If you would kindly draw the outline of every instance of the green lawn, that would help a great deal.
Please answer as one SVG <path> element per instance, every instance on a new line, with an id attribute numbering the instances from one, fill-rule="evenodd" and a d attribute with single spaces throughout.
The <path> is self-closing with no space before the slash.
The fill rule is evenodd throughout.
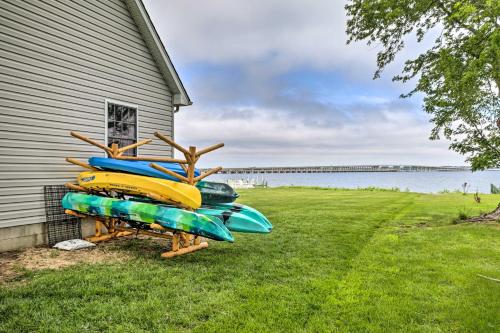
<path id="1" fill-rule="evenodd" d="M 451 194 L 430 195 L 387 191 L 342 190 L 303 188 L 241 190 L 241 202 L 259 209 L 269 217 L 276 229 L 269 235 L 235 234 L 235 244 L 212 242 L 207 250 L 168 260 L 160 259 L 159 251 L 143 250 L 153 245 L 144 240 L 131 240 L 116 250 L 131 252 L 131 260 L 110 264 L 90 264 L 62 269 L 26 273 L 24 282 L 12 282 L 0 287 L 0 332 L 75 332 L 92 331 L 135 332 L 170 331 L 224 332 L 329 332 L 333 331 L 376 332 L 500 332 L 500 283 L 477 276 L 478 274 L 500 279 L 500 224 L 454 224 L 460 212 L 471 215 L 492 210 L 500 200 L 500 195 L 483 195 L 481 204 L 475 203 L 471 195 Z"/>

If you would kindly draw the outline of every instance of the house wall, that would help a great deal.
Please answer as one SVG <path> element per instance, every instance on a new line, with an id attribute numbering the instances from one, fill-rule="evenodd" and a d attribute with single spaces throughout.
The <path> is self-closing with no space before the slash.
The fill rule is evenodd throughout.
<path id="1" fill-rule="evenodd" d="M 152 138 L 155 130 L 172 136 L 173 120 L 172 95 L 142 38 L 125 4 L 119 0 L 95 1 L 1 0 L 0 5 L 0 252 L 19 246 L 29 246 L 45 242 L 44 227 L 45 215 L 43 197 L 43 185 L 60 184 L 74 180 L 81 168 L 67 163 L 63 158 L 71 157 L 83 160 L 91 156 L 104 156 L 102 151 L 70 136 L 69 131 L 77 131 L 93 139 L 103 142 L 105 138 L 105 98 L 138 105 L 139 139 Z M 171 155 L 171 149 L 157 140 L 152 144 L 139 148 L 140 155 Z"/>

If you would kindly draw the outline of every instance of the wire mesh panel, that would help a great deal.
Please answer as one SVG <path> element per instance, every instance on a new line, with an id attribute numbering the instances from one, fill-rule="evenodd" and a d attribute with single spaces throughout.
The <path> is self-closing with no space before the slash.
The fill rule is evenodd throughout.
<path id="1" fill-rule="evenodd" d="M 47 224 L 48 242 L 49 246 L 52 246 L 58 242 L 73 239 L 81 239 L 82 237 L 81 223 L 80 218 L 65 214 L 61 202 L 65 194 L 73 191 L 67 188 L 63 185 L 46 185 L 44 188 L 44 194 L 46 217 Z"/>

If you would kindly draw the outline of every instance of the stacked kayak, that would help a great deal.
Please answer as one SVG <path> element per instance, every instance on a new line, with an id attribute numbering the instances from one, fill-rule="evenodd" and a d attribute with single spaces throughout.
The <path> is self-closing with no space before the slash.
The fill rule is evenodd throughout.
<path id="1" fill-rule="evenodd" d="M 178 179 L 155 169 L 150 166 L 151 162 L 145 161 L 130 161 L 99 157 L 91 157 L 89 160 L 89 165 L 102 170 L 107 170 L 121 172 L 146 176 L 156 178 L 178 181 Z M 187 176 L 186 173 L 178 163 L 156 163 L 165 168 L 184 176 Z M 195 169 L 194 175 L 199 176 L 201 171 Z"/>
<path id="2" fill-rule="evenodd" d="M 206 204 L 227 203 L 235 201 L 239 195 L 235 192 L 233 188 L 227 184 L 223 183 L 210 182 L 204 181 L 199 181 L 195 186 L 200 190 L 202 198 L 203 203 Z"/>
<path id="3" fill-rule="evenodd" d="M 97 157 L 91 157 L 88 164 L 96 170 L 83 172 L 78 176 L 78 185 L 89 193 L 69 193 L 62 199 L 63 208 L 89 215 L 118 218 L 136 223 L 150 224 L 155 223 L 171 230 L 176 230 L 217 240 L 233 242 L 232 232 L 255 233 L 270 233 L 272 226 L 265 216 L 253 208 L 235 203 L 238 195 L 228 184 L 205 181 L 199 181 L 192 185 L 180 182 L 178 178 L 152 167 L 151 162 Z M 187 169 L 176 163 L 155 163 L 161 167 L 187 178 Z M 195 178 L 201 174 L 196 168 L 193 173 Z"/>
<path id="4" fill-rule="evenodd" d="M 261 213 L 257 210 L 251 207 L 236 203 L 220 203 L 216 205 L 208 205 L 207 208 L 213 207 L 217 209 L 228 211 L 234 214 L 236 213 L 245 215 L 250 218 L 258 221 L 269 230 L 269 233 L 273 228 L 271 222 Z"/>
<path id="5" fill-rule="evenodd" d="M 219 219 L 189 211 L 172 207 L 168 207 L 153 204 L 105 197 L 80 193 L 73 193 L 69 192 L 63 197 L 62 204 L 64 208 L 79 212 L 87 215 L 112 217 L 130 221 L 140 222 L 148 224 L 156 223 L 168 229 L 177 230 L 210 238 L 215 240 L 232 242 L 234 239 L 229 231 Z"/>
<path id="6" fill-rule="evenodd" d="M 202 237 L 220 241 L 234 242 L 233 232 L 265 234 L 271 232 L 273 226 L 265 216 L 253 208 L 233 202 L 238 198 L 238 194 L 228 184 L 205 181 L 205 178 L 222 170 L 220 166 L 202 172 L 195 166 L 201 156 L 224 146 L 222 142 L 199 149 L 193 146 L 183 147 L 165 135 L 155 131 L 154 136 L 182 154 L 182 158 L 166 156 L 141 156 L 136 154 L 138 147 L 151 143 L 152 139 L 148 138 L 121 147 L 117 142 L 101 143 L 77 132 L 69 132 L 73 136 L 104 151 L 107 157 L 90 157 L 87 163 L 68 156 L 65 161 L 89 170 L 78 174 L 77 184 L 69 183 L 64 184 L 73 191 L 65 194 L 61 201 L 66 214 L 80 217 L 95 216 L 95 235 L 86 239 L 94 242 L 98 242 L 126 236 L 141 234 L 170 240 L 170 250 L 160 255 L 166 259 L 204 249 L 209 245 Z M 136 153 L 132 155 L 125 153 L 133 149 Z"/>
<path id="7" fill-rule="evenodd" d="M 84 188 L 96 191 L 111 191 L 113 190 L 133 195 L 143 196 L 163 202 L 172 203 L 176 203 L 183 207 L 187 207 L 195 209 L 201 207 L 201 195 L 199 190 L 194 186 L 169 180 L 114 172 L 99 171 L 95 172 L 82 172 L 78 177 L 78 184 Z"/>
<path id="8" fill-rule="evenodd" d="M 235 206 L 213 205 L 207 205 L 196 210 L 196 212 L 202 214 L 220 219 L 229 230 L 237 232 L 254 233 L 268 233 L 272 230 L 272 226 L 266 218 L 254 215 L 252 212 L 250 207 L 244 206 L 246 208 L 238 208 Z"/>

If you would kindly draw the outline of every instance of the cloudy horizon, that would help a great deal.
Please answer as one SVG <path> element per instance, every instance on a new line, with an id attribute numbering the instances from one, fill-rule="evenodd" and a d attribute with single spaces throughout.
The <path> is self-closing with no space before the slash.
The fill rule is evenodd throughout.
<path id="1" fill-rule="evenodd" d="M 414 86 L 391 82 L 392 76 L 400 71 L 402 63 L 406 58 L 415 54 L 421 46 L 411 42 L 402 55 L 383 74 L 381 79 L 373 80 L 377 47 L 362 44 L 346 45 L 344 1 L 264 1 L 238 2 L 227 0 L 204 2 L 189 0 L 175 0 L 169 1 L 145 0 L 145 5 L 158 32 L 194 104 L 183 108 L 175 115 L 175 139 L 183 145 L 207 146 L 222 141 L 227 146 L 200 159 L 200 167 L 219 165 L 229 167 L 378 164 L 465 165 L 464 158 L 448 149 L 448 142 L 444 140 L 432 141 L 428 139 L 432 125 L 421 107 L 422 95 L 407 100 L 399 98 L 400 94 L 408 92 Z"/>

